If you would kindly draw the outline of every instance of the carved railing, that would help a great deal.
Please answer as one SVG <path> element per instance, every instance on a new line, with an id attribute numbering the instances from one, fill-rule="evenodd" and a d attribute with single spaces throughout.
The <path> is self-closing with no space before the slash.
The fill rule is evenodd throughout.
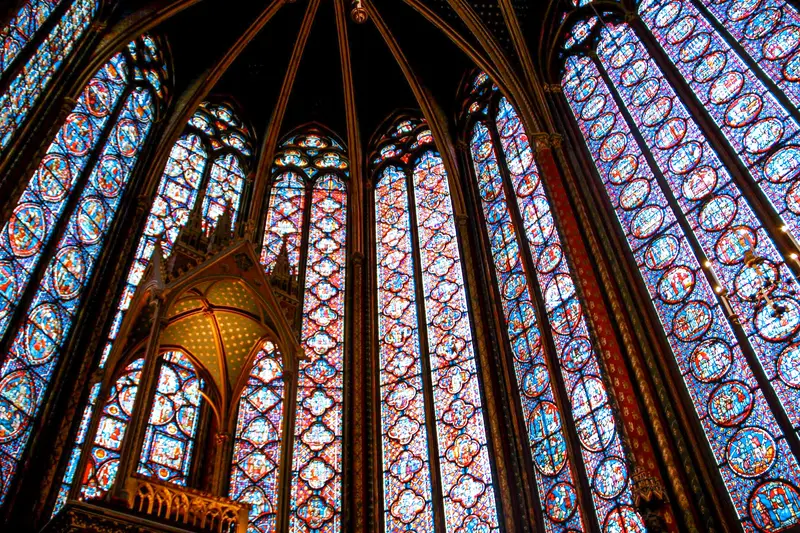
<path id="1" fill-rule="evenodd" d="M 213 496 L 199 491 L 161 482 L 153 479 L 134 476 L 129 478 L 126 483 L 126 491 L 128 495 L 128 508 L 136 512 L 145 514 L 155 519 L 162 519 L 189 526 L 211 533 L 247 533 L 249 506 L 235 502 L 225 498 Z"/>

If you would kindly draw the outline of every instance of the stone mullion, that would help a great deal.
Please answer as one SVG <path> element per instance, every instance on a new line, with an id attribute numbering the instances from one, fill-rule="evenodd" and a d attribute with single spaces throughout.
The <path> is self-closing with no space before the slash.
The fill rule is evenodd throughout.
<path id="1" fill-rule="evenodd" d="M 402 170 L 405 176 L 409 217 L 415 286 L 415 305 L 417 310 L 418 332 L 420 347 L 420 354 L 421 378 L 423 386 L 425 425 L 427 431 L 429 471 L 430 470 L 434 525 L 436 531 L 446 531 L 445 522 L 444 499 L 437 427 L 433 377 L 430 359 L 430 351 L 420 248 L 419 230 L 415 198 L 416 193 L 413 181 L 413 168 L 403 165 Z"/>
<path id="2" fill-rule="evenodd" d="M 464 192 L 465 213 L 455 215 L 458 225 L 458 235 L 468 290 L 473 322 L 485 407 L 487 411 L 486 421 L 490 431 L 494 472 L 498 490 L 499 501 L 502 506 L 502 521 L 507 531 L 530 531 L 529 518 L 522 515 L 528 511 L 524 495 L 536 493 L 537 488 L 532 489 L 526 475 L 525 485 L 529 490 L 523 489 L 523 482 L 520 476 L 520 471 L 518 438 L 506 439 L 507 431 L 515 435 L 514 427 L 508 408 L 510 404 L 508 392 L 501 382 L 502 368 L 498 343 L 497 322 L 488 317 L 486 309 L 492 309 L 491 305 L 485 308 L 481 304 L 492 301 L 487 292 L 490 281 L 486 281 L 485 263 L 480 252 L 482 244 L 480 231 L 474 221 L 480 220 L 470 185 L 461 186 Z M 458 150 L 460 168 L 464 170 L 461 182 L 471 179 L 469 157 L 462 144 Z M 510 481 L 515 481 L 516 492 L 511 489 Z M 537 524 L 537 530 L 543 528 L 543 524 Z M 523 442 L 527 442 L 527 437 L 523 436 Z"/>
<path id="3" fill-rule="evenodd" d="M 573 157 L 567 158 L 564 148 L 556 148 L 557 158 L 564 173 L 568 196 L 573 201 L 585 239 L 590 246 L 598 274 L 606 288 L 619 287 L 619 293 L 609 289 L 603 293 L 608 301 L 608 308 L 616 323 L 628 356 L 628 360 L 636 378 L 635 384 L 644 384 L 649 377 L 652 381 L 656 396 L 644 387 L 638 389 L 648 416 L 669 484 L 687 529 L 692 532 L 699 532 L 696 520 L 707 519 L 703 525 L 709 532 L 716 531 L 712 517 L 713 512 L 706 503 L 706 493 L 716 500 L 716 492 L 709 469 L 702 458 L 700 468 L 705 493 L 701 487 L 689 449 L 700 450 L 704 445 L 690 429 L 690 416 L 683 407 L 680 376 L 674 376 L 664 357 L 672 352 L 661 336 L 654 334 L 660 327 L 660 322 L 654 314 L 649 296 L 640 283 L 634 282 L 640 274 L 630 266 L 636 264 L 623 237 L 619 235 L 619 222 L 608 214 L 613 212 L 604 192 L 599 190 L 600 176 L 585 163 L 592 158 L 582 145 L 582 139 L 574 124 L 561 120 L 561 116 L 569 116 L 570 110 L 564 99 L 559 84 L 548 88 L 557 124 L 586 159 Z M 576 173 L 569 169 L 580 168 L 580 174 L 588 177 L 588 186 L 578 187 Z M 673 453 L 677 454 L 683 471 L 678 471 Z M 661 421 L 659 407 L 663 413 L 668 434 Z M 663 380 L 662 373 L 666 368 L 667 384 Z M 614 259 L 620 254 L 625 258 L 621 262 Z M 685 484 L 691 487 L 691 494 L 684 488 Z M 635 349 L 636 345 L 642 346 L 641 351 Z M 684 434 L 691 444 L 687 445 Z M 697 508 L 690 505 L 693 500 Z"/>

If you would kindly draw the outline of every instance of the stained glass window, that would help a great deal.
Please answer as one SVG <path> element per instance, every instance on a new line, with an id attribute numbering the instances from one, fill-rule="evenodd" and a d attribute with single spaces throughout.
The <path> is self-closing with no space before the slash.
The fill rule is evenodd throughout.
<path id="1" fill-rule="evenodd" d="M 198 376 L 192 362 L 181 352 L 167 352 L 162 357 L 158 380 L 147 427 L 138 468 L 138 473 L 183 486 L 187 484 L 198 424 L 203 382 Z"/>
<path id="2" fill-rule="evenodd" d="M 800 325 L 800 303 L 791 296 L 799 285 L 742 193 L 718 158 L 709 141 L 699 130 L 671 87 L 663 79 L 660 71 L 629 27 L 622 25 L 612 30 L 605 31 L 599 49 L 601 61 L 613 82 L 617 84 L 618 93 L 637 125 L 672 193 L 676 197 L 700 244 L 719 277 L 720 285 L 730 293 L 730 302 L 743 325 L 749 341 L 764 367 L 771 369 L 767 375 L 794 424 L 800 424 L 800 412 L 797 407 L 800 391 L 788 385 L 781 373 L 777 371 L 777 360 L 785 353 L 791 353 Z M 701 174 L 714 181 L 710 193 L 700 198 L 689 197 L 684 186 L 687 179 Z M 621 77 L 626 70 L 618 63 L 630 52 L 632 60 L 643 60 L 641 80 L 631 76 Z M 763 262 L 758 265 L 747 265 L 747 253 L 757 255 Z M 646 113 L 656 107 L 660 110 L 656 116 Z M 765 293 L 771 301 L 763 306 Z M 616 52 L 617 46 L 617 42 L 625 47 Z"/>
<path id="3" fill-rule="evenodd" d="M 251 505 L 249 519 L 250 531 L 254 533 L 270 533 L 276 531 L 276 521 L 279 493 L 278 486 L 281 452 L 285 388 L 281 356 L 272 342 L 266 341 L 257 355 L 247 383 L 241 393 L 235 437 L 229 495 L 233 500 Z"/>
<path id="4" fill-rule="evenodd" d="M 683 2 L 653 0 L 640 4 L 639 11 L 643 20 L 687 83 L 733 148 L 755 181 L 768 197 L 795 236 L 800 236 L 800 179 L 796 176 L 800 153 L 796 145 L 800 136 L 800 127 L 789 111 L 763 84 L 712 25 L 689 0 Z M 674 129 L 670 142 L 679 142 L 684 118 L 680 112 L 671 114 L 665 124 Z M 792 7 L 786 6 L 787 13 L 795 11 Z M 797 31 L 800 38 L 800 26 Z"/>
<path id="5" fill-rule="evenodd" d="M 60 4 L 61 0 L 29 0 L 22 5 L 17 13 L 7 26 L 0 31 L 0 76 L 4 73 L 23 49 L 30 44 L 33 37 L 43 24 L 49 17 L 55 8 Z"/>
<path id="6" fill-rule="evenodd" d="M 624 25 L 604 28 L 596 62 L 586 57 L 568 58 L 562 86 L 651 297 L 723 479 L 745 529 L 776 531 L 800 521 L 799 470 L 782 430 L 774 416 L 738 343 L 712 286 L 744 318 L 742 325 L 780 396 L 780 362 L 791 358 L 795 316 L 792 305 L 756 305 L 764 288 L 771 292 L 772 302 L 790 299 L 785 284 L 774 281 L 793 280 L 769 237 L 709 143 L 631 29 Z M 707 274 L 699 268 L 702 255 L 717 274 Z M 747 260 L 745 255 L 764 257 L 763 267 Z M 647 145 L 641 146 L 634 135 L 638 133 Z M 698 246 L 686 236 L 691 230 Z"/>
<path id="7" fill-rule="evenodd" d="M 242 148 L 235 151 L 244 156 L 243 150 L 249 151 L 249 136 L 231 108 L 224 104 L 212 104 L 205 101 L 190 120 L 186 131 L 172 148 L 145 226 L 144 232 L 137 246 L 133 263 L 129 270 L 103 350 L 99 367 L 103 369 L 110 354 L 126 313 L 152 256 L 156 241 L 160 238 L 163 254 L 168 257 L 181 230 L 195 206 L 200 189 L 206 191 L 202 215 L 204 227 L 211 231 L 219 215 L 229 202 L 233 210 L 233 221 L 238 215 L 243 187 L 243 169 L 236 154 L 219 142 L 219 130 L 233 127 L 224 121 L 212 127 L 214 109 L 223 108 L 228 112 L 231 121 L 238 125 L 235 130 L 227 133 L 241 136 Z M 67 492 L 75 477 L 68 468 L 62 483 L 62 492 Z M 84 412 L 84 417 L 90 417 L 96 403 L 96 395 L 91 394 Z M 208 168 L 209 152 L 219 154 L 209 172 Z M 155 56 L 154 43 L 147 45 L 149 37 L 144 36 L 145 49 Z M 83 443 L 77 441 L 71 455 L 79 457 Z M 55 513 L 60 509 L 60 504 L 55 506 Z M 112 472 L 108 485 L 114 480 Z"/>
<path id="8" fill-rule="evenodd" d="M 341 529 L 343 407 L 347 228 L 347 214 L 349 165 L 342 145 L 316 128 L 310 128 L 290 135 L 280 143 L 275 158 L 261 259 L 266 271 L 270 271 L 285 241 L 293 274 L 304 272 L 301 343 L 307 358 L 299 364 L 297 403 L 289 509 L 289 529 L 293 532 L 333 532 Z M 304 231 L 307 236 L 306 250 L 302 249 Z"/>
<path id="9" fill-rule="evenodd" d="M 542 295 L 564 383 L 568 393 L 586 471 L 589 478 L 596 514 L 605 531 L 645 531 L 644 523 L 634 510 L 631 489 L 631 472 L 624 452 L 598 358 L 575 287 L 571 270 L 566 260 L 558 231 L 555 226 L 549 201 L 542 185 L 527 135 L 516 112 L 506 98 L 499 99 L 496 123 L 503 152 L 530 249 L 535 261 L 535 273 Z"/>
<path id="10" fill-rule="evenodd" d="M 98 6 L 97 0 L 73 0 L 70 6 L 23 67 L 16 74 L 9 84 L 6 92 L 0 95 L 0 152 L 7 147 L 13 136 L 63 63 L 72 51 L 95 17 Z M 17 41 L 5 30 L 0 36 L 6 55 L 5 47 L 14 48 Z M 11 24 L 18 23 L 25 21 L 15 19 Z"/>
<path id="11" fill-rule="evenodd" d="M 114 124 L 106 124 L 108 139 L 97 155 L 97 160 L 79 197 L 75 208 L 64 225 L 65 229 L 44 272 L 42 284 L 37 288 L 20 329 L 14 333 L 14 340 L 0 371 L 0 427 L 0 502 L 4 499 L 30 435 L 33 422 L 40 408 L 76 315 L 80 309 L 85 287 L 93 271 L 117 212 L 139 154 L 151 128 L 157 103 L 149 87 L 140 82 L 133 82 L 126 92 Z M 112 72 L 124 82 L 128 80 L 126 56 L 117 55 L 104 67 L 103 72 Z M 59 192 L 64 189 L 57 185 L 58 180 L 53 174 L 42 172 L 39 179 L 48 179 L 53 188 L 45 189 Z M 67 127 L 67 137 L 80 144 L 84 139 Z M 63 170 L 66 166 L 55 165 Z"/>
<path id="12" fill-rule="evenodd" d="M 477 368 L 449 186 L 441 157 L 434 150 L 429 128 L 416 119 L 399 120 L 378 149 L 376 159 L 381 164 L 375 188 L 379 334 L 385 531 L 409 531 L 432 530 L 436 507 L 442 509 L 447 530 L 462 528 L 496 532 L 499 526 Z M 444 501 L 433 501 L 430 455 L 434 444 L 438 450 L 438 477 Z M 426 405 L 423 368 L 429 368 L 433 405 Z M 427 435 L 428 420 L 432 420 L 437 433 Z M 419 258 L 419 274 L 415 273 L 415 250 Z M 425 320 L 417 314 L 418 302 Z"/>
<path id="13" fill-rule="evenodd" d="M 323 173 L 314 183 L 309 216 L 310 223 L 305 275 L 305 286 L 301 335 L 303 347 L 308 359 L 301 362 L 299 372 L 290 525 L 291 532 L 320 531 L 338 531 L 341 526 L 342 420 L 344 365 L 344 334 L 347 192 L 344 182 L 334 174 Z"/>
<path id="14" fill-rule="evenodd" d="M 120 452 L 125 434 L 132 415 L 145 359 L 139 358 L 128 365 L 114 384 L 102 409 L 95 438 L 82 479 L 81 497 L 88 500 L 100 498 L 107 493 L 116 477 L 116 473 L 119 466 Z M 84 441 L 90 418 L 84 414 L 86 428 L 82 425 L 78 441 Z M 68 494 L 60 492 L 57 507 L 63 506 Z M 79 446 L 77 455 L 76 464 L 80 457 Z M 69 490 L 68 484 L 65 489 Z"/>

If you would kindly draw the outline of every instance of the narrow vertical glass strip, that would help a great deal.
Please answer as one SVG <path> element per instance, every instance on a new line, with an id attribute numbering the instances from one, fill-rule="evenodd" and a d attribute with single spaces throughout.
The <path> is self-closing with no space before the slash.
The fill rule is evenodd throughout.
<path id="1" fill-rule="evenodd" d="M 136 161 L 152 125 L 155 111 L 151 94 L 147 89 L 135 88 L 126 100 L 118 120 L 110 132 L 108 140 L 70 218 L 53 258 L 45 271 L 42 283 L 35 294 L 22 326 L 16 333 L 12 346 L 0 371 L 0 440 L 0 505 L 7 494 L 11 480 L 31 434 L 33 423 L 44 400 L 51 379 L 59 361 L 63 345 L 68 340 L 70 331 L 81 305 L 83 296 L 116 214 Z"/>
<path id="2" fill-rule="evenodd" d="M 82 414 L 79 429 L 75 439 L 75 444 L 71 450 L 67 465 L 57 497 L 52 514 L 54 515 L 59 512 L 66 502 L 71 486 L 74 481 L 81 455 L 82 448 L 85 443 L 93 411 L 99 396 L 101 385 L 99 382 L 93 385 L 86 405 Z"/>
<path id="3" fill-rule="evenodd" d="M 588 330 L 582 304 L 578 299 L 572 273 L 567 262 L 548 199 L 542 184 L 527 135 L 515 111 L 504 96 L 500 101 L 496 121 L 504 153 L 535 266 L 538 283 L 541 289 L 562 374 L 569 396 L 584 463 L 589 478 L 598 521 L 606 533 L 621 531 L 645 533 L 645 525 L 635 509 L 631 488 L 629 463 L 623 448 L 615 415 L 610 404 L 597 352 Z"/>
<path id="4" fill-rule="evenodd" d="M 284 399 L 285 389 L 282 356 L 273 343 L 267 340 L 257 356 L 246 385 L 240 395 L 229 491 L 229 499 L 250 505 L 248 532 L 254 533 L 275 533 L 278 506 L 280 497 L 278 484 L 280 468 L 289 467 L 280 464 L 283 432 Z"/>
<path id="5" fill-rule="evenodd" d="M 77 103 L 63 124 L 22 194 L 9 220 L 0 231 L 0 337 L 5 333 L 14 310 L 40 260 L 42 251 L 50 240 L 61 219 L 66 204 L 92 156 L 112 114 L 117 106 L 128 80 L 126 60 L 122 54 L 117 54 L 91 79 L 78 99 Z"/>
<path id="6" fill-rule="evenodd" d="M 343 182 L 333 174 L 326 174 L 319 177 L 312 191 L 308 253 L 306 262 L 305 285 L 301 338 L 307 359 L 301 362 L 298 378 L 297 417 L 296 423 L 290 518 L 290 532 L 336 533 L 341 530 L 342 496 L 342 431 L 344 367 L 344 327 L 346 264 L 347 191 Z"/>
<path id="7" fill-rule="evenodd" d="M 380 360 L 381 422 L 384 498 L 384 519 L 386 532 L 434 531 L 430 462 L 418 321 L 413 249 L 406 171 L 396 166 L 387 166 L 381 173 L 375 189 L 376 244 L 378 327 L 378 348 Z"/>
<path id="8" fill-rule="evenodd" d="M 795 295 L 798 285 L 763 225 L 697 125 L 631 28 L 625 25 L 603 30 L 598 56 L 654 158 L 671 191 L 730 298 L 731 305 L 795 429 L 800 431 L 800 389 L 792 385 L 792 376 L 783 360 L 798 360 L 800 349 L 797 343 L 800 330 L 800 304 Z M 601 156 L 611 159 L 624 148 L 621 136 L 607 138 Z M 747 259 L 752 255 L 762 258 L 760 264 Z"/>
<path id="9" fill-rule="evenodd" d="M 111 389 L 101 412 L 95 437 L 81 481 L 81 497 L 87 500 L 102 498 L 111 487 L 119 467 L 120 453 L 125 434 L 132 416 L 145 359 L 138 358 L 126 367 Z M 85 409 L 91 413 L 93 401 Z M 65 480 L 64 484 L 69 488 L 70 481 Z M 77 450 L 80 458 L 80 447 L 76 447 L 73 451 Z"/>
<path id="10" fill-rule="evenodd" d="M 499 526 L 480 388 L 455 223 L 447 176 L 441 156 L 430 150 L 423 153 L 414 168 L 413 178 L 424 298 L 438 442 L 446 527 L 450 531 L 462 526 L 467 530 L 499 531 Z"/>
<path id="11" fill-rule="evenodd" d="M 154 398 L 144 438 L 137 473 L 182 486 L 187 484 L 195 442 L 198 423 L 203 381 L 198 377 L 193 364 L 182 352 L 172 351 L 163 354 Z"/>
<path id="12" fill-rule="evenodd" d="M 800 15 L 793 4 L 786 0 L 761 0 L 757 1 L 727 0 L 699 0 L 713 15 L 730 35 L 740 44 L 753 59 L 760 69 L 782 90 L 795 106 L 800 107 L 800 56 L 798 52 L 800 44 Z"/>
<path id="13" fill-rule="evenodd" d="M 204 229 L 211 231 L 215 226 L 217 220 L 229 203 L 232 209 L 231 218 L 233 228 L 238 217 L 241 198 L 244 186 L 245 175 L 239 158 L 233 154 L 226 154 L 215 159 L 210 171 L 209 181 L 203 203 L 202 213 L 204 222 Z"/>
<path id="14" fill-rule="evenodd" d="M 28 0 L 19 10 L 8 26 L 0 30 L 0 75 L 2 75 L 23 49 L 28 46 L 36 33 L 42 25 L 49 17 L 53 10 L 60 4 L 62 0 Z"/>
<path id="15" fill-rule="evenodd" d="M 525 419 L 545 527 L 548 533 L 567 533 L 573 531 L 585 531 L 561 416 L 555 401 L 550 371 L 545 361 L 537 314 L 528 287 L 517 234 L 512 222 L 494 147 L 488 128 L 481 122 L 476 122 L 472 130 L 471 153 L 490 244 L 492 257 L 513 357 L 514 366 L 522 409 Z"/>
<path id="16" fill-rule="evenodd" d="M 777 530 L 800 521 L 799 467 L 736 340 L 735 336 L 668 201 L 596 65 L 589 58 L 569 58 L 562 84 L 568 100 L 661 322 L 687 389 L 732 501 L 746 530 L 758 524 Z M 717 176 L 709 173 L 697 173 L 694 178 L 685 180 L 684 190 L 695 196 L 709 195 L 716 185 L 716 180 L 704 181 L 704 177 Z"/>
<path id="17" fill-rule="evenodd" d="M 800 164 L 800 127 L 788 111 L 743 62 L 736 53 L 689 0 L 651 0 L 640 5 L 639 12 L 644 22 L 732 147 L 756 183 L 770 200 L 789 229 L 796 237 L 800 237 L 800 176 L 796 167 Z M 681 141 L 683 120 L 675 116 L 664 122 L 656 134 L 656 141 L 662 146 Z M 638 69 L 647 69 L 643 62 Z"/>
<path id="18" fill-rule="evenodd" d="M 305 188 L 303 180 L 299 175 L 293 172 L 285 172 L 276 178 L 271 191 L 261 256 L 261 262 L 269 271 L 280 252 L 284 239 L 286 240 L 290 266 L 293 273 L 297 274 L 299 266 L 302 235 L 303 214 L 305 198 Z"/>
<path id="19" fill-rule="evenodd" d="M 97 0 L 74 0 L 74 2 L 56 25 L 18 75 L 12 80 L 4 94 L 0 95 L 0 152 L 7 147 L 13 136 L 63 63 L 87 29 L 94 18 L 97 10 Z"/>

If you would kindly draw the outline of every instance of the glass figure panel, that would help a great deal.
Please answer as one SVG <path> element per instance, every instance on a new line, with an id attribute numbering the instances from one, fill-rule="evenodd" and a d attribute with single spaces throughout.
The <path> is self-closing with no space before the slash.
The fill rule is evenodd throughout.
<path id="1" fill-rule="evenodd" d="M 536 480 L 545 527 L 548 533 L 566 533 L 585 530 L 561 416 L 555 400 L 550 373 L 544 356 L 537 314 L 527 283 L 517 231 L 512 222 L 494 145 L 489 131 L 485 124 L 479 121 L 473 125 L 470 148 L 492 257 L 495 276 L 513 356 L 514 369 L 523 413 L 525 417 L 531 455 L 535 468 Z"/>
<path id="2" fill-rule="evenodd" d="M 440 155 L 430 150 L 423 153 L 414 168 L 413 179 L 423 290 L 425 304 L 433 396 L 446 527 L 450 531 L 461 527 L 467 530 L 499 531 L 499 527 L 481 395 L 460 256 L 447 176 Z"/>
<path id="3" fill-rule="evenodd" d="M 800 391 L 787 382 L 785 373 L 779 371 L 778 360 L 790 356 L 796 349 L 797 334 L 800 329 L 800 304 L 795 295 L 798 283 L 739 188 L 673 90 L 632 30 L 626 24 L 603 30 L 598 56 L 636 124 L 677 202 L 716 273 L 745 332 L 785 410 L 794 424 L 800 427 Z M 622 145 L 610 138 L 601 156 L 612 158 Z M 757 265 L 747 259 L 756 255 L 764 261 Z M 690 187 L 697 182 L 702 182 L 699 192 Z"/>
<path id="4" fill-rule="evenodd" d="M 376 247 L 378 315 L 378 347 L 380 362 L 382 461 L 385 509 L 384 514 L 385 532 L 434 531 L 434 524 L 429 451 L 423 383 L 412 237 L 409 210 L 408 177 L 402 168 L 387 165 L 375 187 Z"/>
<path id="5" fill-rule="evenodd" d="M 78 179 L 85 170 L 128 82 L 128 67 L 123 54 L 117 54 L 91 79 L 79 97 L 77 103 L 56 135 L 22 194 L 9 220 L 0 231 L 0 336 L 5 333 L 20 297 L 24 292 L 41 256 L 42 251 L 50 240 L 62 217 L 64 209 Z"/>
<path id="6" fill-rule="evenodd" d="M 203 200 L 203 211 L 204 229 L 209 233 L 216 225 L 216 221 L 229 203 L 232 209 L 231 218 L 231 225 L 234 229 L 238 215 L 245 177 L 244 172 L 239 158 L 233 154 L 228 154 L 215 159 L 210 171 L 209 180 L 205 196 Z"/>
<path id="7" fill-rule="evenodd" d="M 0 76 L 4 73 L 23 49 L 30 43 L 34 36 L 56 7 L 60 4 L 62 0 L 29 0 L 22 5 L 17 13 L 7 26 L 0 31 Z"/>
<path id="8" fill-rule="evenodd" d="M 291 477 L 290 532 L 334 533 L 341 529 L 342 495 L 342 435 L 344 356 L 344 325 L 346 266 L 347 191 L 343 182 L 333 174 L 324 174 L 319 177 L 313 188 L 310 212 L 310 224 L 301 333 L 302 344 L 308 359 L 301 362 L 299 371 L 293 471 Z"/>
<path id="9" fill-rule="evenodd" d="M 303 215 L 305 200 L 305 188 L 303 178 L 295 172 L 287 171 L 276 177 L 271 190 L 261 257 L 262 264 L 270 271 L 275 260 L 279 254 L 284 241 L 286 241 L 290 265 L 293 274 L 297 275 L 299 266 L 303 223 Z"/>
<path id="10" fill-rule="evenodd" d="M 610 403 L 598 355 L 588 329 L 582 305 L 577 296 L 572 273 L 566 259 L 549 201 L 541 181 L 529 140 L 516 112 L 504 96 L 499 102 L 496 123 L 512 184 L 534 262 L 538 284 L 541 289 L 560 368 L 570 401 L 597 517 L 605 532 L 645 532 L 644 522 L 635 510 L 631 489 L 630 466 L 623 449 L 617 420 Z"/>
<path id="11" fill-rule="evenodd" d="M 137 473 L 182 486 L 187 484 L 195 442 L 202 396 L 203 380 L 199 378 L 193 364 L 181 351 L 165 352 L 162 356 L 158 380 L 143 444 Z"/>
<path id="12" fill-rule="evenodd" d="M 144 358 L 139 358 L 128 365 L 114 384 L 103 407 L 94 440 L 81 481 L 81 497 L 87 500 L 100 499 L 106 495 L 116 477 L 123 440 L 132 415 L 139 387 L 144 362 Z M 84 435 L 79 441 L 85 439 L 85 431 L 82 426 L 79 436 Z M 74 447 L 73 456 L 76 449 L 80 458 L 80 447 Z M 87 409 L 91 415 L 91 407 L 87 404 Z M 88 431 L 88 418 L 84 415 Z M 64 484 L 69 488 L 69 482 Z"/>

